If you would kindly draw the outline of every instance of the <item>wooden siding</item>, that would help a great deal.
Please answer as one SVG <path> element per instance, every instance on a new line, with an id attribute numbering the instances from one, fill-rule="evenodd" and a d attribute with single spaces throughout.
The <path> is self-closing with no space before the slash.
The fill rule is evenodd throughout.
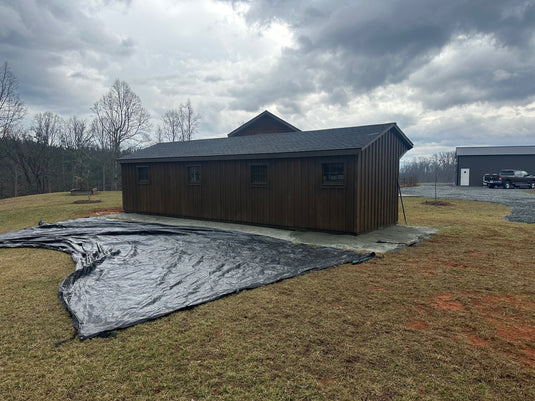
<path id="1" fill-rule="evenodd" d="M 231 133 L 232 136 L 245 136 L 261 134 L 272 133 L 279 133 L 290 132 L 295 131 L 282 122 L 275 119 L 269 115 L 261 116 L 251 124 L 249 125 L 246 123 L 243 128 L 239 128 Z"/>
<path id="2" fill-rule="evenodd" d="M 147 184 L 138 183 L 136 164 L 122 163 L 123 191 L 123 206 L 126 211 L 131 212 L 147 213 L 274 226 L 344 232 L 354 232 L 355 195 L 354 191 L 355 175 L 355 154 L 335 157 L 317 157 L 261 160 L 236 160 L 189 162 L 143 163 L 149 166 L 149 180 Z M 345 185 L 338 187 L 327 187 L 322 185 L 322 162 L 345 162 Z M 251 164 L 266 164 L 268 171 L 268 183 L 264 186 L 255 186 L 251 184 L 250 169 Z M 187 167 L 192 165 L 201 165 L 201 185 L 187 185 Z"/>
<path id="3" fill-rule="evenodd" d="M 300 157 L 275 157 L 268 159 L 245 160 L 241 159 L 146 162 L 122 164 L 123 192 L 123 207 L 128 212 L 146 213 L 292 228 L 355 233 L 361 233 L 397 223 L 398 219 L 398 196 L 399 158 L 410 148 L 393 127 L 364 149 L 353 154 L 307 155 Z M 343 162 L 345 167 L 345 186 L 322 186 L 322 163 Z M 251 185 L 251 165 L 267 165 L 268 184 L 264 185 Z M 188 184 L 187 168 L 194 165 L 201 167 L 201 185 Z M 140 183 L 137 176 L 139 165 L 149 167 L 149 178 L 147 183 Z"/>
<path id="4" fill-rule="evenodd" d="M 398 197 L 399 159 L 408 149 L 392 129 L 362 151 L 356 163 L 356 200 L 355 223 L 353 232 L 360 233 L 397 223 L 398 219 Z"/>

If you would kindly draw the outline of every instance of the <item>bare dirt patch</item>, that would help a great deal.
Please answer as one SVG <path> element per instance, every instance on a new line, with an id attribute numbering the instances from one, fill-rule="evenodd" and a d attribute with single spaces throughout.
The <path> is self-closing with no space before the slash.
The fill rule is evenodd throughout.
<path id="1" fill-rule="evenodd" d="M 435 298 L 436 301 L 435 304 L 438 308 L 443 309 L 456 311 L 463 310 L 465 309 L 464 305 L 460 302 L 458 301 L 452 300 L 453 296 L 453 294 L 446 293 L 440 295 Z"/>
<path id="2" fill-rule="evenodd" d="M 100 216 L 113 214 L 122 213 L 124 209 L 120 208 L 112 208 L 110 209 L 100 209 L 92 212 L 91 215 L 92 216 Z"/>
<path id="3" fill-rule="evenodd" d="M 327 378 L 319 379 L 317 380 L 321 383 L 322 387 L 327 387 L 332 385 L 337 381 L 333 378 L 329 377 Z"/>
<path id="4" fill-rule="evenodd" d="M 529 312 L 534 310 L 535 305 L 528 296 L 522 295 L 487 295 L 483 297 L 467 293 L 466 295 L 475 297 L 471 303 L 475 308 L 483 319 L 492 325 L 498 337 L 514 345 L 518 350 L 518 354 L 511 356 L 523 362 L 529 367 L 535 366 L 535 350 L 531 345 L 535 340 L 535 326 L 529 316 Z M 488 340 L 480 339 L 484 342 L 480 344 L 479 338 L 471 333 L 465 335 L 473 345 L 486 345 L 493 347 L 499 352 L 508 353 L 496 343 L 490 344 Z"/>
<path id="5" fill-rule="evenodd" d="M 470 343 L 475 346 L 487 346 L 489 343 L 489 341 L 482 338 L 474 334 L 467 334 L 467 337 Z"/>
<path id="6" fill-rule="evenodd" d="M 507 324 L 500 322 L 494 322 L 494 324 L 497 330 L 497 334 L 502 338 L 508 341 L 513 342 L 520 340 L 526 340 L 535 341 L 535 326 L 528 324 Z"/>
<path id="7" fill-rule="evenodd" d="M 482 309 L 485 306 L 495 308 L 501 306 L 512 306 L 515 308 L 523 310 L 530 311 L 535 309 L 535 304 L 526 297 L 512 296 L 511 295 L 505 296 L 501 296 L 489 295 L 484 298 L 484 304 L 479 305 Z"/>
<path id="8" fill-rule="evenodd" d="M 418 321 L 414 321 L 408 322 L 404 325 L 409 328 L 421 331 L 427 331 L 428 327 L 428 325 L 425 321 L 417 320 Z"/>

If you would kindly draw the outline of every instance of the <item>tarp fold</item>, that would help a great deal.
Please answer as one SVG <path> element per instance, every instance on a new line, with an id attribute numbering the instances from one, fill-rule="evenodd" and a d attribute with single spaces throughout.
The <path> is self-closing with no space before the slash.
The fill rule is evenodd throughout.
<path id="1" fill-rule="evenodd" d="M 165 315 L 176 310 L 200 304 L 240 290 L 254 288 L 315 270 L 345 263 L 352 263 L 369 259 L 372 254 L 358 254 L 352 251 L 298 244 L 265 236 L 206 228 L 162 225 L 97 218 L 84 218 L 52 224 L 42 223 L 38 226 L 0 235 L 0 247 L 33 247 L 57 250 L 70 254 L 75 263 L 75 270 L 59 286 L 59 298 L 71 315 L 80 339 L 90 338 L 104 332 L 129 326 Z"/>

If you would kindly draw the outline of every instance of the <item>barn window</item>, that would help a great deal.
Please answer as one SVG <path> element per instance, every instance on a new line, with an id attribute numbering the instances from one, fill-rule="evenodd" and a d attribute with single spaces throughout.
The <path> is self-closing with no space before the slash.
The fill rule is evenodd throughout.
<path id="1" fill-rule="evenodd" d="M 323 163 L 322 166 L 322 181 L 323 185 L 339 186 L 343 186 L 345 183 L 345 178 L 344 163 Z"/>
<path id="2" fill-rule="evenodd" d="M 188 169 L 188 184 L 195 185 L 200 185 L 201 183 L 201 167 L 199 166 L 188 166 L 187 171 Z"/>
<path id="3" fill-rule="evenodd" d="M 268 182 L 267 167 L 267 165 L 252 165 L 251 168 L 251 184 L 254 186 L 266 186 Z"/>
<path id="4" fill-rule="evenodd" d="M 149 182 L 149 167 L 147 166 L 137 166 L 137 170 L 138 182 L 140 184 L 148 184 Z"/>

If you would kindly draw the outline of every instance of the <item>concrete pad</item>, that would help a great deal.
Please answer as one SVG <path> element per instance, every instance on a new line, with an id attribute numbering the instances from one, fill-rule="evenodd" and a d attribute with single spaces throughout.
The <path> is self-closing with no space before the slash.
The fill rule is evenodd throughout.
<path id="1" fill-rule="evenodd" d="M 371 252 L 382 253 L 398 251 L 407 246 L 413 246 L 423 240 L 429 239 L 431 235 L 437 233 L 436 228 L 396 225 L 358 235 L 335 234 L 312 231 L 302 231 L 288 230 L 250 225 L 191 219 L 132 213 L 121 213 L 105 216 L 109 218 L 124 220 L 182 226 L 207 227 L 230 231 L 235 231 L 268 236 L 293 242 L 319 246 L 323 246 L 351 250 L 358 252 Z"/>

